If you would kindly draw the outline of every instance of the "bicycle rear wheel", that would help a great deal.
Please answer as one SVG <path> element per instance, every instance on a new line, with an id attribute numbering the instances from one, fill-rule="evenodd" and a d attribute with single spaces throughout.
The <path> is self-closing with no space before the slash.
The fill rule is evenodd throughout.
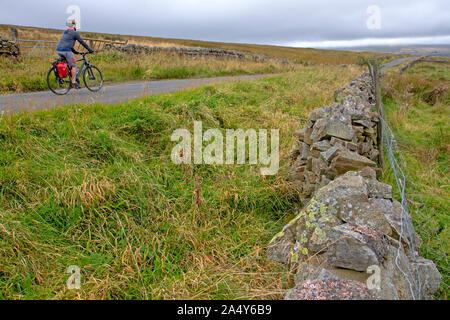
<path id="1" fill-rule="evenodd" d="M 86 68 L 83 73 L 83 79 L 86 86 L 90 91 L 95 92 L 99 91 L 102 88 L 103 84 L 103 77 L 101 71 L 96 67 L 91 65 L 91 66 L 86 67 Z"/>
<path id="2" fill-rule="evenodd" d="M 49 88 L 54 94 L 59 95 L 63 95 L 67 94 L 70 90 L 70 77 L 69 77 L 62 79 L 59 76 L 56 67 L 52 67 L 49 71 L 47 75 L 47 83 Z"/>

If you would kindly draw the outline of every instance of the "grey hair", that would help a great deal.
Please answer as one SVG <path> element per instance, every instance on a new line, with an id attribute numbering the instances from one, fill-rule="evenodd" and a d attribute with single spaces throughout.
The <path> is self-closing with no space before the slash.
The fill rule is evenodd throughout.
<path id="1" fill-rule="evenodd" d="M 66 21 L 66 26 L 71 27 L 75 27 L 76 25 L 76 21 L 74 19 L 70 19 Z"/>

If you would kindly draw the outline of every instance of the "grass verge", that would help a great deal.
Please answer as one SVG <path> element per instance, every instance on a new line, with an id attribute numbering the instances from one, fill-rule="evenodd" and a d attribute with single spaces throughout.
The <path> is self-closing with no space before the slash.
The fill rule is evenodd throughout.
<path id="1" fill-rule="evenodd" d="M 293 202 L 298 196 L 286 178 L 286 163 L 293 141 L 293 132 L 304 124 L 311 109 L 332 103 L 334 91 L 362 72 L 359 67 L 317 67 L 301 67 L 299 71 L 268 79 L 215 85 L 184 92 L 150 97 L 115 106 L 91 105 L 4 116 L 0 124 L 0 299 L 279 299 L 287 286 L 284 267 L 267 259 L 265 251 L 268 241 L 287 222 Z M 175 166 L 169 158 L 174 143 L 169 140 L 173 130 L 184 127 L 192 130 L 193 120 L 202 120 L 204 128 L 230 128 L 279 129 L 281 167 L 277 176 L 263 178 L 258 167 L 246 165 L 234 166 Z M 81 267 L 82 285 L 81 290 L 68 290 L 66 270 L 71 264 Z"/>

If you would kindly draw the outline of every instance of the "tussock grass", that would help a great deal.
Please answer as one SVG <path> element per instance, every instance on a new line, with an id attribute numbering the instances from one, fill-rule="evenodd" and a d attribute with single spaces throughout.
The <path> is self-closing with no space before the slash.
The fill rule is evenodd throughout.
<path id="1" fill-rule="evenodd" d="M 285 268 L 266 259 L 266 244 L 289 219 L 292 204 L 299 198 L 294 189 L 287 181 L 286 160 L 293 143 L 292 133 L 303 125 L 312 109 L 332 103 L 333 91 L 362 72 L 359 67 L 302 67 L 299 71 L 268 79 L 222 84 L 180 93 L 154 96 L 115 106 L 90 105 L 4 116 L 0 124 L 0 299 L 182 299 L 279 299 L 289 280 Z M 173 165 L 169 157 L 174 144 L 169 140 L 173 130 L 184 127 L 192 131 L 193 119 L 203 121 L 204 128 L 229 128 L 280 129 L 280 149 L 281 167 L 277 176 L 262 178 L 257 166 L 242 165 L 238 166 Z M 78 265 L 82 271 L 82 289 L 68 291 L 65 284 L 68 276 L 65 272 L 69 265 Z"/>
<path id="2" fill-rule="evenodd" d="M 449 254 L 450 231 L 450 220 L 449 216 L 450 208 L 450 164 L 449 160 L 450 148 L 450 129 L 449 125 L 450 113 L 449 69 L 447 65 L 421 64 L 412 68 L 402 76 L 392 74 L 383 79 L 386 112 L 400 148 L 408 171 L 407 196 L 410 201 L 410 209 L 416 229 L 424 242 L 421 252 L 425 257 L 435 262 L 444 278 L 438 298 L 448 299 L 449 287 L 449 266 L 445 256 Z M 395 178 L 390 170 L 386 169 L 384 179 L 395 186 Z M 440 73 L 440 78 L 433 77 Z"/>

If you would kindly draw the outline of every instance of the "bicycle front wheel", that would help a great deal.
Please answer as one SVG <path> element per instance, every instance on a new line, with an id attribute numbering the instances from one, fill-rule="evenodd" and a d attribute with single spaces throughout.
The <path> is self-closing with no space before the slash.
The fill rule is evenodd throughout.
<path id="1" fill-rule="evenodd" d="M 66 78 L 63 79 L 59 77 L 57 69 L 53 66 L 49 71 L 47 75 L 47 83 L 50 90 L 55 94 L 59 95 L 63 95 L 67 94 L 70 90 L 70 77 Z"/>
<path id="2" fill-rule="evenodd" d="M 86 86 L 90 91 L 94 92 L 98 91 L 102 88 L 103 84 L 103 77 L 101 72 L 97 67 L 93 66 L 87 66 L 83 73 L 83 79 Z"/>

